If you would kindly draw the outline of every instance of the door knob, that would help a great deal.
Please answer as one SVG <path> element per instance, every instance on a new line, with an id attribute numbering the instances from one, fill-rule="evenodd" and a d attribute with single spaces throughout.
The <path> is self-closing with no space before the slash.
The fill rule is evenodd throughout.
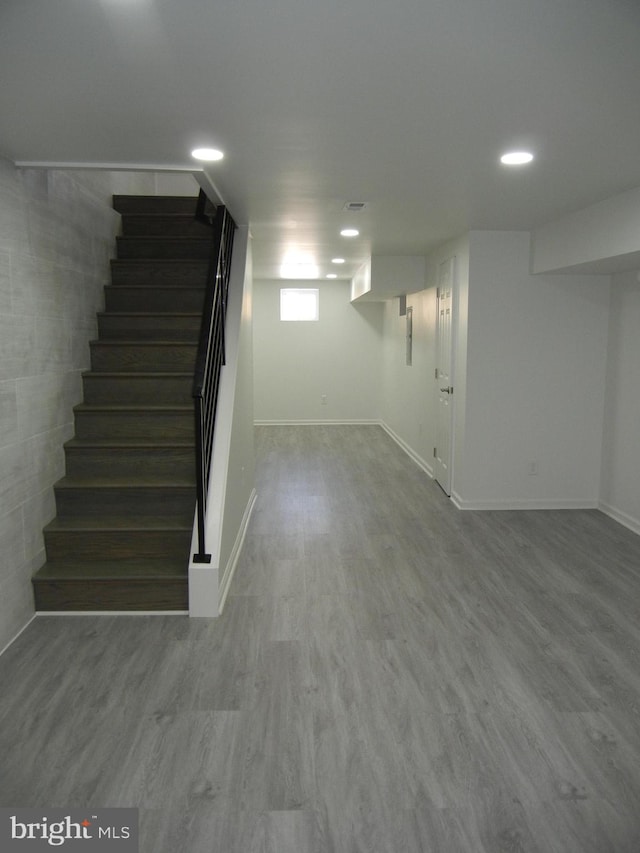
<path id="1" fill-rule="evenodd" d="M 440 388 L 440 391 L 444 393 L 451 394 L 453 393 L 453 387 L 449 386 L 451 387 Z"/>

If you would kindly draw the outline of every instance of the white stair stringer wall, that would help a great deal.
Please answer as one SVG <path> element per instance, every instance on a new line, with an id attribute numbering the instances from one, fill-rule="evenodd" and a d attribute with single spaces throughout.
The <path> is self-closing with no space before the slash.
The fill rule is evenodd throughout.
<path id="1" fill-rule="evenodd" d="M 194 527 L 189 568 L 189 614 L 193 617 L 220 616 L 240 553 L 256 496 L 254 482 L 252 340 L 251 311 L 251 293 L 252 287 L 250 238 L 248 227 L 238 227 L 235 236 L 225 326 L 226 363 L 222 368 L 205 520 L 206 550 L 211 556 L 211 563 L 193 563 L 193 554 L 198 552 L 196 522 Z"/>

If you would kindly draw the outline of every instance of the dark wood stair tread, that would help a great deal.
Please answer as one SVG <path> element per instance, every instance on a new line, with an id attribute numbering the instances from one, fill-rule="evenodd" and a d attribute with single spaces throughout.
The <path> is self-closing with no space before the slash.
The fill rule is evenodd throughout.
<path id="1" fill-rule="evenodd" d="M 186 521 L 181 518 L 173 518 L 129 514 L 120 516 L 104 516 L 98 519 L 94 518 L 77 518 L 67 519 L 56 517 L 43 529 L 48 532 L 73 531 L 94 531 L 101 533 L 108 531 L 192 531 L 192 521 Z"/>
<path id="2" fill-rule="evenodd" d="M 159 215 L 187 215 L 195 218 L 197 203 L 197 197 L 187 196 L 130 195 L 122 194 L 113 194 L 112 203 L 114 209 L 123 216 L 138 215 L 151 215 L 155 213 Z"/>
<path id="3" fill-rule="evenodd" d="M 133 580 L 137 578 L 174 578 L 185 579 L 188 573 L 188 564 L 181 565 L 178 561 L 167 559 L 106 560 L 102 561 L 93 560 L 55 560 L 46 562 L 33 578 L 37 580 L 67 579 L 72 580 L 122 579 Z"/>
<path id="4" fill-rule="evenodd" d="M 169 241 L 199 244 L 210 244 L 212 240 L 211 234 L 206 234 L 200 235 L 120 235 L 115 238 L 120 242 L 133 244 L 137 242 L 144 242 L 155 243 L 159 245 Z M 175 258 L 168 258 L 168 260 L 175 260 Z M 197 255 L 193 260 L 198 260 Z M 125 258 L 122 260 L 129 260 Z"/>
<path id="5" fill-rule="evenodd" d="M 197 347 L 199 343 L 192 341 L 189 337 L 182 340 L 178 338 L 159 338 L 155 341 L 148 338 L 119 338 L 115 340 L 112 338 L 94 338 L 88 343 L 108 347 L 114 347 L 129 346 L 134 345 L 144 347 L 159 347 L 163 346 L 168 347 Z M 176 315 L 172 314 L 169 316 L 173 317 Z"/>
<path id="6" fill-rule="evenodd" d="M 74 407 L 74 412 L 135 412 L 139 411 L 150 412 L 179 412 L 183 413 L 193 411 L 193 406 L 186 404 L 181 405 L 163 404 L 158 405 L 152 404 L 91 404 L 81 403 Z"/>
<path id="7" fill-rule="evenodd" d="M 141 476 L 132 474 L 127 480 L 115 477 L 91 475 L 81 476 L 77 475 L 73 476 L 67 475 L 55 482 L 55 489 L 76 489 L 97 488 L 122 490 L 163 489 L 172 490 L 179 489 L 195 490 L 195 481 L 174 477 L 170 480 L 162 476 L 154 477 L 147 473 Z"/>
<path id="8" fill-rule="evenodd" d="M 135 223 L 148 220 L 155 221 L 166 221 L 169 225 L 173 223 L 189 223 L 194 222 L 206 232 L 211 230 L 212 226 L 207 222 L 203 222 L 199 219 L 195 219 L 195 200 L 190 200 L 194 206 L 192 211 L 182 210 L 172 212 L 168 212 L 164 210 L 151 210 L 140 212 L 132 212 L 128 211 L 123 214 L 124 221 Z M 155 197 L 146 197 L 153 200 Z"/>
<path id="9" fill-rule="evenodd" d="M 111 259 L 111 282 L 106 289 L 134 286 L 150 288 L 170 287 L 174 289 L 205 288 L 209 265 L 208 259 L 202 257 L 177 259 L 168 257 L 164 258 L 138 258 L 134 257 L 124 258 L 120 257 Z"/>
<path id="10" fill-rule="evenodd" d="M 168 235 L 164 236 L 147 235 L 143 236 L 127 236 L 123 235 L 116 237 L 117 252 L 118 258 L 124 260 L 132 258 L 149 260 L 164 259 L 197 258 L 208 260 L 212 246 L 212 235 L 198 236 Z"/>
<path id="11" fill-rule="evenodd" d="M 108 259 L 111 265 L 119 266 L 130 265 L 142 267 L 147 267 L 150 263 L 154 265 L 161 265 L 169 269 L 172 266 L 182 268 L 185 264 L 196 265 L 205 269 L 209 268 L 207 259 L 197 257 L 189 258 L 150 258 L 114 258 Z M 164 236 L 155 239 L 162 240 L 168 239 Z M 143 238 L 131 237 L 125 239 L 145 239 Z M 202 240 L 203 238 L 199 237 L 195 239 Z M 195 238 L 184 238 L 187 239 L 193 239 Z"/>
<path id="12" fill-rule="evenodd" d="M 108 312 L 98 312 L 98 317 L 121 318 L 127 317 L 142 318 L 158 318 L 164 320 L 168 317 L 166 312 L 150 311 L 110 311 Z M 195 312 L 176 312 L 172 311 L 169 316 L 179 318 L 188 318 L 201 317 L 201 313 Z"/>
<path id="13" fill-rule="evenodd" d="M 168 269 L 172 266 L 182 268 L 185 264 L 196 265 L 204 270 L 208 269 L 208 260 L 203 258 L 195 257 L 193 258 L 154 258 L 150 259 L 146 258 L 110 258 L 110 264 L 114 266 L 129 266 L 145 268 L 150 264 L 156 265 L 160 265 Z M 160 237 L 159 240 L 166 240 L 166 237 Z M 140 239 L 138 238 L 128 238 L 131 239 Z M 200 240 L 203 238 L 195 238 Z"/>
<path id="14" fill-rule="evenodd" d="M 164 290 L 181 291 L 194 290 L 202 292 L 206 289 L 205 284 L 191 284 L 187 285 L 173 284 L 148 284 L 141 282 L 136 283 L 116 284 L 110 284 L 105 287 L 114 290 L 135 289 L 139 289 L 147 291 L 159 291 Z M 164 313 L 156 311 L 154 313 Z M 140 313 L 147 313 L 145 312 L 137 312 Z M 111 314 L 110 310 L 108 313 Z"/>
<path id="15" fill-rule="evenodd" d="M 173 212 L 168 212 L 161 210 L 150 210 L 147 212 L 131 212 L 127 211 L 121 215 L 125 216 L 127 221 L 151 220 L 184 221 L 195 221 L 195 199 L 188 199 L 194 205 L 194 209 L 189 211 L 186 210 Z M 143 197 L 152 201 L 160 197 L 151 196 Z M 203 228 L 212 228 L 208 223 L 203 223 Z M 199 224 L 201 220 L 197 220 Z"/>
<path id="16" fill-rule="evenodd" d="M 191 441 L 171 438 L 167 439 L 126 438 L 120 439 L 115 438 L 79 439 L 74 437 L 65 442 L 64 448 L 111 449 L 124 449 L 128 448 L 139 449 L 168 449 L 172 448 L 187 449 L 195 447 L 195 443 Z"/>
<path id="17" fill-rule="evenodd" d="M 110 379 L 117 378 L 121 379 L 132 378 L 138 379 L 139 378 L 160 379 L 169 377 L 173 379 L 181 377 L 189 378 L 193 379 L 193 372 L 176 371 L 100 371 L 84 370 L 81 376 L 97 377 L 101 379 Z"/>
<path id="18" fill-rule="evenodd" d="M 205 288 L 208 269 L 208 261 L 202 258 L 188 259 L 162 258 L 133 258 L 112 258 L 110 263 L 115 280 L 105 286 L 116 288 L 122 287 L 171 288 L 179 289 L 196 288 Z M 120 283 L 119 280 L 124 272 L 141 277 L 135 282 Z M 148 272 L 151 265 L 157 274 L 172 276 L 158 281 Z M 198 273 L 197 282 L 190 277 Z M 191 270 L 185 270 L 186 263 L 191 266 Z M 201 265 L 193 268 L 194 264 Z"/>

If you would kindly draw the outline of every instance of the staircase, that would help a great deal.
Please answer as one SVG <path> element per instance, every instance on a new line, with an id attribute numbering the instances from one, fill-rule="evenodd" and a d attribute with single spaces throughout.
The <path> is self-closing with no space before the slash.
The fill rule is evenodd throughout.
<path id="1" fill-rule="evenodd" d="M 194 412 L 191 392 L 212 235 L 208 225 L 194 219 L 196 200 L 187 198 L 114 196 L 114 207 L 122 216 L 122 236 L 117 238 L 117 260 L 112 261 L 112 284 L 104 289 L 106 310 L 98 315 L 98 339 L 91 342 L 91 370 L 83 374 L 84 402 L 75 408 L 75 437 L 65 445 L 66 476 L 55 484 L 57 516 L 44 530 L 47 561 L 33 578 L 36 611 L 181 610 L 188 609 L 188 566 L 195 502 Z"/>

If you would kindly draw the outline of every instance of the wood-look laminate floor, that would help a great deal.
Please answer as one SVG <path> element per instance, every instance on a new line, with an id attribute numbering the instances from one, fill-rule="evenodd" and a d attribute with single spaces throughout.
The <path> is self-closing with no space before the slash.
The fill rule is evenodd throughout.
<path id="1" fill-rule="evenodd" d="M 143 853 L 491 853 L 638 853 L 640 849 L 640 539 L 596 511 L 460 513 L 379 427 L 258 427 L 258 500 L 224 614 L 219 620 L 191 620 L 181 617 L 39 617 L 0 659 L 0 806 L 76 807 L 137 806 L 140 810 Z"/>

